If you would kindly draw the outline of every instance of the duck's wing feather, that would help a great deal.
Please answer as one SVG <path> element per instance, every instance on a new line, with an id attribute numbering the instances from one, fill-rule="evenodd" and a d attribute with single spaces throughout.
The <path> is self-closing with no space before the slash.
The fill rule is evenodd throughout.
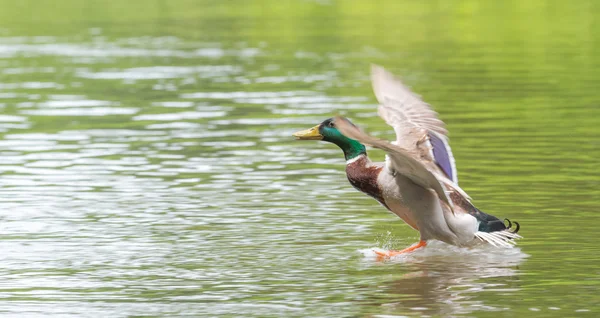
<path id="1" fill-rule="evenodd" d="M 393 172 L 404 176 L 408 178 L 416 184 L 424 188 L 433 190 L 442 201 L 453 210 L 453 206 L 446 193 L 443 183 L 445 181 L 451 183 L 448 179 L 442 176 L 429 167 L 424 163 L 416 159 L 418 154 L 410 151 L 399 146 L 377 138 L 369 136 L 361 131 L 344 118 L 339 116 L 335 118 L 336 128 L 346 136 L 367 145 L 386 151 L 388 159 L 386 163 L 387 167 Z"/>
<path id="2" fill-rule="evenodd" d="M 431 157 L 448 178 L 454 182 L 454 183 L 458 184 L 458 180 L 455 160 L 453 154 L 449 145 L 448 138 L 433 131 L 429 131 L 426 137 L 430 147 L 431 151 Z"/>
<path id="3" fill-rule="evenodd" d="M 458 183 L 455 161 L 449 145 L 448 134 L 443 121 L 438 118 L 437 114 L 431 107 L 393 75 L 380 66 L 372 65 L 371 74 L 373 89 L 379 103 L 378 112 L 381 118 L 385 120 L 388 125 L 392 126 L 396 134 L 395 144 L 410 151 L 418 152 L 421 158 L 435 162 L 441 171 L 454 183 Z"/>
<path id="4" fill-rule="evenodd" d="M 379 65 L 371 65 L 371 77 L 373 89 L 376 97 L 380 104 L 379 107 L 380 116 L 396 131 L 398 141 L 402 144 L 405 135 L 408 133 L 406 129 L 414 127 L 420 127 L 446 136 L 448 133 L 443 122 L 437 117 L 437 113 L 432 109 L 430 105 L 423 101 L 420 96 L 414 93 L 392 74 Z"/>

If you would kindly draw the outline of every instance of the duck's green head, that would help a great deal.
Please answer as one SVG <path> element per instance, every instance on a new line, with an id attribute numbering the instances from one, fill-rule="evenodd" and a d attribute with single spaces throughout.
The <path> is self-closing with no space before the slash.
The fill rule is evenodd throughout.
<path id="1" fill-rule="evenodd" d="M 306 130 L 296 132 L 292 135 L 299 140 L 321 140 L 333 143 L 340 147 L 343 150 L 346 160 L 352 159 L 362 154 L 366 154 L 366 147 L 354 139 L 351 139 L 343 135 L 335 126 L 334 118 L 329 118 L 318 125 Z"/>

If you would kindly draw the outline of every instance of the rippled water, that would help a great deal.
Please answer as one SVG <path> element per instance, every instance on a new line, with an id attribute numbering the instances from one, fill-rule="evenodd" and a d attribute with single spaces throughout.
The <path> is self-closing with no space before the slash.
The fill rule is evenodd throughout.
<path id="1" fill-rule="evenodd" d="M 130 2 L 105 6 L 92 2 L 66 1 L 60 5 L 5 2 L 0 17 L 0 227 L 0 315 L 19 317 L 248 316 L 262 317 L 523 316 L 597 316 L 600 311 L 597 229 L 600 225 L 600 110 L 600 43 L 595 1 L 547 5 L 541 1 L 495 5 L 466 1 L 453 6 L 401 2 L 269 1 L 253 3 L 236 1 L 220 4 L 206 0 L 201 7 L 184 1 Z M 371 247 L 401 248 L 416 242 L 419 235 L 373 200 L 355 191 L 346 181 L 342 152 L 330 144 L 292 141 L 291 132 L 314 125 L 335 114 L 344 114 L 375 135 L 392 138 L 394 132 L 377 117 L 368 75 L 369 62 L 378 62 L 398 74 L 437 109 L 448 126 L 462 184 L 482 210 L 521 222 L 523 237 L 517 249 L 462 249 L 434 243 L 422 251 L 383 263 L 374 259 Z M 384 155 L 370 151 L 376 160 Z"/>

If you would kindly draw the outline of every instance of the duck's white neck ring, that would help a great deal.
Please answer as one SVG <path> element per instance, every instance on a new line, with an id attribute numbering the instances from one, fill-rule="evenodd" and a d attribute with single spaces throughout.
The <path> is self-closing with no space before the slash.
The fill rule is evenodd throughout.
<path id="1" fill-rule="evenodd" d="M 353 158 L 346 161 L 347 166 L 348 165 L 353 163 L 366 156 L 364 155 L 366 154 L 361 154 Z"/>

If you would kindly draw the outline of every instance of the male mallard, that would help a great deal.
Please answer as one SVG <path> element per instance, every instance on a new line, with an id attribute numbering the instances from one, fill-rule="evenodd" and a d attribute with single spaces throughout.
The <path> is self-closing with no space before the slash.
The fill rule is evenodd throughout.
<path id="1" fill-rule="evenodd" d="M 343 150 L 347 162 L 346 171 L 348 179 L 355 188 L 374 198 L 385 207 L 398 216 L 410 226 L 420 232 L 420 243 L 399 251 L 374 251 L 381 256 L 391 256 L 411 251 L 426 246 L 428 240 L 434 239 L 458 246 L 471 246 L 483 241 L 495 246 L 512 247 L 516 238 L 521 238 L 518 234 L 519 224 L 515 221 L 516 229 L 511 230 L 512 224 L 509 220 L 507 227 L 503 221 L 476 208 L 470 201 L 470 197 L 459 187 L 454 159 L 450 147 L 444 123 L 437 117 L 437 113 L 417 95 L 412 92 L 390 73 L 381 67 L 373 65 L 371 73 L 373 89 L 379 104 L 378 113 L 395 131 L 397 139 L 392 143 L 369 136 L 362 132 L 348 120 L 341 117 L 331 118 L 314 127 L 307 130 L 296 132 L 293 136 L 301 140 L 321 140 L 334 143 Z M 373 163 L 367 156 L 364 144 L 387 151 L 385 163 Z"/>

